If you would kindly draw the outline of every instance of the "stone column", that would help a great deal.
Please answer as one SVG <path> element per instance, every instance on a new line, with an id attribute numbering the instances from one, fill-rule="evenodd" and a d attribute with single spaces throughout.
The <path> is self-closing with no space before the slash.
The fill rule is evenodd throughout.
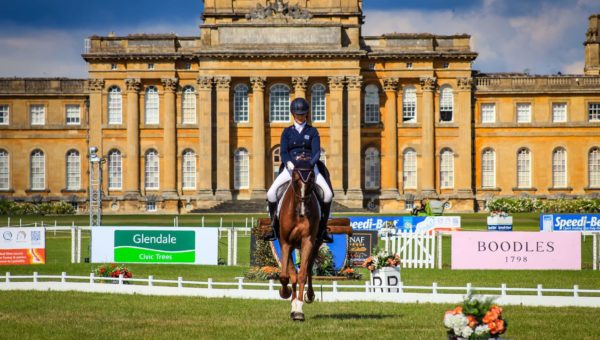
<path id="1" fill-rule="evenodd" d="M 398 197 L 397 178 L 398 174 L 397 163 L 398 152 L 397 151 L 397 94 L 399 78 L 384 78 L 384 89 L 386 96 L 386 113 L 384 117 L 384 137 L 382 148 L 382 177 L 382 198 L 394 198 Z"/>
<path id="2" fill-rule="evenodd" d="M 265 124 L 264 101 L 264 90 L 266 82 L 266 77 L 252 77 L 250 80 L 253 90 L 253 134 L 252 141 L 253 139 L 252 166 L 253 174 L 251 178 L 252 192 L 252 198 L 258 199 L 262 199 L 266 197 L 265 174 L 265 156 L 266 152 L 265 145 Z"/>
<path id="3" fill-rule="evenodd" d="M 348 171 L 348 185 L 347 198 L 350 200 L 362 200 L 363 196 L 361 188 L 361 162 L 362 158 L 361 136 L 361 105 L 363 76 L 347 76 L 348 96 L 348 144 L 347 149 Z"/>
<path id="4" fill-rule="evenodd" d="M 232 196 L 230 182 L 231 184 L 230 169 L 231 158 L 230 147 L 230 89 L 231 77 L 227 76 L 219 76 L 214 78 L 217 88 L 217 159 L 217 182 L 216 199 L 221 200 L 231 200 Z"/>
<path id="5" fill-rule="evenodd" d="M 177 198 L 177 150 L 176 127 L 176 99 L 175 92 L 179 83 L 177 78 L 164 78 L 161 79 L 164 90 L 164 121 L 163 146 L 164 160 L 163 195 L 167 198 Z"/>
<path id="6" fill-rule="evenodd" d="M 330 103 L 330 150 L 328 150 L 328 168 L 330 172 L 332 185 L 335 192 L 343 195 L 343 140 L 343 101 L 344 77 L 340 76 L 336 76 L 332 77 L 329 77 Z"/>
<path id="7" fill-rule="evenodd" d="M 473 190 L 472 175 L 473 171 L 472 166 L 472 127 L 471 123 L 472 103 L 472 78 L 458 78 L 458 94 L 456 100 L 457 105 L 454 114 L 454 121 L 458 124 L 459 130 L 459 138 L 460 142 L 456 151 L 459 159 L 455 159 L 455 187 L 460 195 L 465 195 L 469 197 L 473 196 Z"/>
<path id="8" fill-rule="evenodd" d="M 420 82 L 423 93 L 422 100 L 422 150 L 422 168 L 421 191 L 425 196 L 433 195 L 436 193 L 435 186 L 436 171 L 435 170 L 435 128 L 434 93 L 436 86 L 436 77 L 421 77 Z"/>
<path id="9" fill-rule="evenodd" d="M 125 175 L 125 196 L 129 198 L 138 198 L 140 194 L 140 161 L 139 128 L 139 93 L 141 86 L 141 79 L 130 78 L 125 80 L 127 89 L 127 120 L 126 124 L 127 130 L 127 147 Z"/>
<path id="10" fill-rule="evenodd" d="M 292 77 L 292 83 L 294 87 L 294 92 L 295 90 L 294 97 L 297 98 L 305 98 L 306 100 L 306 94 L 308 79 L 309 78 L 305 76 L 302 76 L 298 77 Z"/>
<path id="11" fill-rule="evenodd" d="M 201 200 L 213 200 L 212 173 L 212 157 L 213 153 L 212 146 L 212 95 L 213 81 L 212 77 L 201 76 L 197 79 L 198 87 L 197 116 L 198 114 L 198 136 L 199 142 L 198 157 L 201 161 L 199 165 L 198 189 L 199 189 L 198 195 Z"/>
<path id="12" fill-rule="evenodd" d="M 89 114 L 89 119 L 88 124 L 89 134 L 88 151 L 90 147 L 98 147 L 98 155 L 104 155 L 102 141 L 102 137 L 103 121 L 102 117 L 103 107 L 103 92 L 105 85 L 105 81 L 102 79 L 93 78 L 88 80 L 89 98 L 88 110 Z M 87 177 L 82 176 L 82 187 L 86 187 L 88 182 L 85 181 Z M 103 190 L 108 189 L 108 182 L 106 179 L 103 184 Z M 85 168 L 87 169 L 88 162 L 84 162 Z"/>

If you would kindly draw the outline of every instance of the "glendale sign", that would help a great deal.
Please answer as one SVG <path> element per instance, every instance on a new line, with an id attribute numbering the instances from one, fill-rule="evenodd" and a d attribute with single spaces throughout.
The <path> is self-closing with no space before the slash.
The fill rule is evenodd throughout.
<path id="1" fill-rule="evenodd" d="M 581 270 L 581 235 L 577 233 L 562 234 L 550 233 L 526 232 L 498 233 L 478 232 L 458 232 L 452 234 L 452 269 L 496 269 L 519 270 Z"/>

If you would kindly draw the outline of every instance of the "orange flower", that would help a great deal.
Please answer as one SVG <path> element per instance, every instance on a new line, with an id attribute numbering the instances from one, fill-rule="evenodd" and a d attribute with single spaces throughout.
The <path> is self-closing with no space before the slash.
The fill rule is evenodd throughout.
<path id="1" fill-rule="evenodd" d="M 453 315 L 461 314 L 463 310 L 462 306 L 457 306 L 453 311 Z"/>
<path id="2" fill-rule="evenodd" d="M 495 321 L 498 319 L 499 315 L 497 312 L 497 310 L 491 310 L 487 312 L 482 320 L 485 323 L 487 323 Z"/>
<path id="3" fill-rule="evenodd" d="M 472 328 L 475 328 L 476 324 L 477 326 L 477 321 L 475 317 L 471 315 L 468 315 L 467 318 L 468 322 L 468 326 Z"/>
<path id="4" fill-rule="evenodd" d="M 498 319 L 487 324 L 490 330 L 490 334 L 501 334 L 505 329 L 505 325 L 503 320 L 499 319 Z"/>
<path id="5" fill-rule="evenodd" d="M 496 305 L 492 305 L 494 306 L 491 306 L 490 311 L 494 312 L 495 313 L 498 315 L 500 315 L 502 312 L 503 311 L 502 308 Z"/>

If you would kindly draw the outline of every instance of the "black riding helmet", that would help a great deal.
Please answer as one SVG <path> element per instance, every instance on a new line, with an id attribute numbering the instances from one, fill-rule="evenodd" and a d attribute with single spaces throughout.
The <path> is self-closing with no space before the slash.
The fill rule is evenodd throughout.
<path id="1" fill-rule="evenodd" d="M 308 114 L 310 107 L 309 108 L 309 103 L 303 98 L 297 98 L 292 101 L 292 102 L 290 106 L 290 113 L 300 115 L 304 115 Z"/>

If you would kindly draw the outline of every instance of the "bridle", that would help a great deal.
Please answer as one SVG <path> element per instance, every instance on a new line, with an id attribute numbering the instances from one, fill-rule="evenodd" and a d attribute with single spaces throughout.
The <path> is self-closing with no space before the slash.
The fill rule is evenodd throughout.
<path id="1" fill-rule="evenodd" d="M 295 179 L 292 179 L 292 183 L 291 187 L 296 200 L 295 201 L 301 203 L 296 205 L 296 212 L 300 217 L 304 217 L 306 214 L 306 205 L 311 198 L 312 194 L 312 190 L 307 193 L 306 191 L 307 185 L 312 179 L 314 184 L 314 173 L 312 169 L 297 168 L 292 171 L 298 174 L 299 178 Z M 301 189 L 299 193 L 294 185 L 298 180 L 305 184 Z"/>

